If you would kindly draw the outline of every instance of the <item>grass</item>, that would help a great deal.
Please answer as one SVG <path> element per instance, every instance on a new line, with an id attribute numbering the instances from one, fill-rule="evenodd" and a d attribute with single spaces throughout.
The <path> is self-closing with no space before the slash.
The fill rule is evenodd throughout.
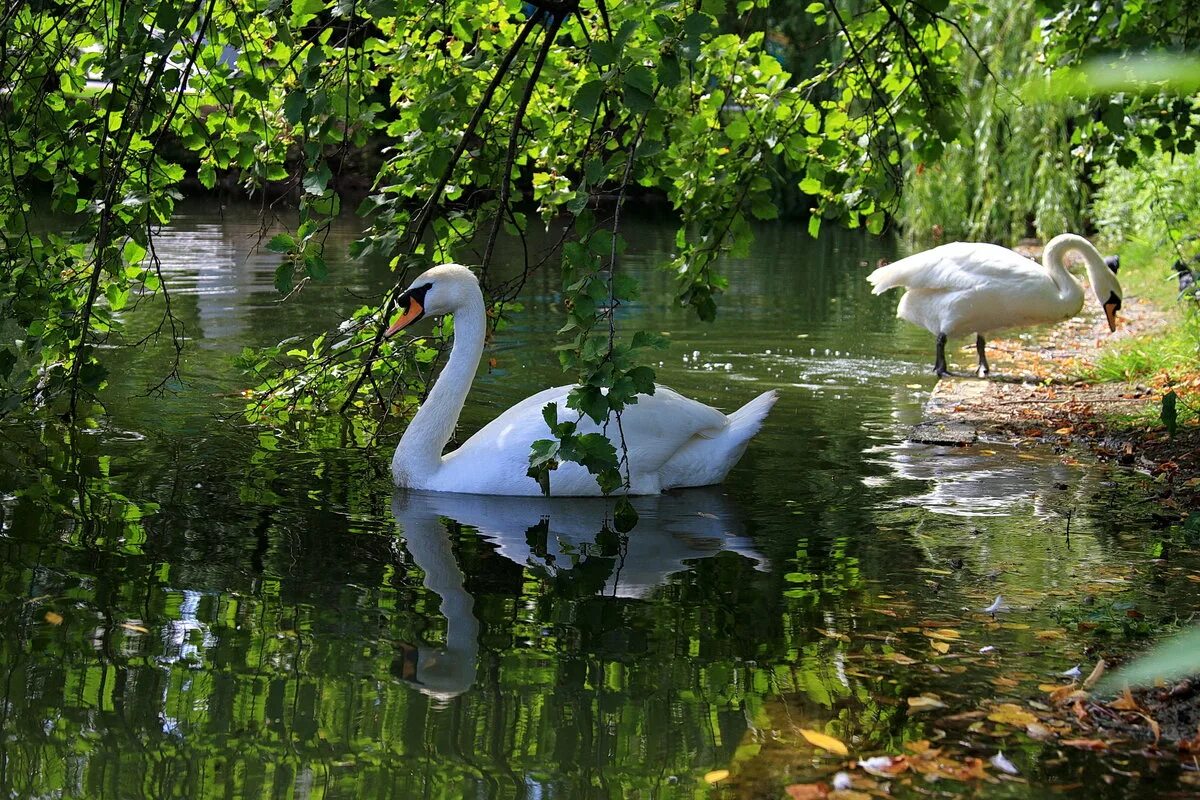
<path id="1" fill-rule="evenodd" d="M 1174 383 L 1184 383 L 1200 369 L 1200 316 L 1193 312 L 1161 332 L 1122 341 L 1103 352 L 1090 374 L 1086 376 L 1089 380 L 1110 382 L 1123 381 L 1131 382 L 1168 381 Z"/>
<path id="2" fill-rule="evenodd" d="M 1093 366 L 1080 377 L 1093 382 L 1122 382 L 1146 385 L 1156 390 L 1157 399 L 1138 412 L 1123 417 L 1127 425 L 1161 425 L 1162 396 L 1173 390 L 1178 398 L 1176 419 L 1182 425 L 1200 417 L 1200 307 L 1188 299 L 1179 301 L 1176 276 L 1170 266 L 1175 256 L 1158 253 L 1146 243 L 1135 240 L 1126 243 L 1121 249 L 1122 266 L 1120 278 L 1126 297 L 1139 296 L 1168 311 L 1171 320 L 1165 329 L 1152 334 L 1119 341 L 1104 350 Z"/>

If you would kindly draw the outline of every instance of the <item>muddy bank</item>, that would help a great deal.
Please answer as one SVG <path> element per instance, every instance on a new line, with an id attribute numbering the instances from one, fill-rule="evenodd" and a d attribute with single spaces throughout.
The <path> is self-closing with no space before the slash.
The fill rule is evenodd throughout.
<path id="1" fill-rule="evenodd" d="M 1153 334 L 1171 324 L 1168 312 L 1141 298 L 1127 299 L 1118 332 L 1110 334 L 1095 299 L 1091 297 L 1080 316 L 1053 327 L 989 342 L 988 352 L 993 374 L 987 379 L 952 377 L 938 382 L 927 404 L 925 422 L 912 431 L 913 440 L 939 444 L 967 444 L 979 440 L 1015 446 L 1050 445 L 1070 459 L 1074 448 L 1085 448 L 1101 458 L 1144 471 L 1162 484 L 1158 492 L 1166 507 L 1180 510 L 1200 508 L 1200 426 L 1184 426 L 1171 438 L 1154 419 L 1167 387 L 1119 382 L 1089 382 L 1078 378 L 1094 366 L 1103 349 L 1115 341 Z M 951 370 L 968 376 L 974 364 L 974 344 L 957 349 L 951 356 Z"/>

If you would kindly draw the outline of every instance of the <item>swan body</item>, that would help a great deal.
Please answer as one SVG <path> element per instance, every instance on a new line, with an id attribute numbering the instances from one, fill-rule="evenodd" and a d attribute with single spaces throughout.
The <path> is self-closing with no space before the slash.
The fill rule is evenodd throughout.
<path id="1" fill-rule="evenodd" d="M 913 255 L 875 270 L 868 277 L 875 295 L 899 286 L 907 289 L 897 308 L 897 316 L 937 335 L 936 373 L 947 376 L 944 349 L 946 338 L 975 333 L 979 359 L 978 374 L 982 377 L 989 373 L 984 350 L 984 335 L 996 331 L 1057 322 L 1077 315 L 1084 305 L 1084 289 L 1065 269 L 1064 256 L 1070 249 L 1082 254 L 1092 287 L 1104 308 L 1111 331 L 1116 329 L 1116 313 L 1121 307 L 1122 290 L 1114 272 L 1087 239 L 1073 234 L 1060 234 L 1045 245 L 1042 265 L 1006 248 L 986 243 L 950 243 Z"/>
<path id="2" fill-rule="evenodd" d="M 386 331 L 389 336 L 427 315 L 454 314 L 454 342 L 448 362 L 398 444 L 391 466 L 396 486 L 432 491 L 502 495 L 541 495 L 539 484 L 527 475 L 531 442 L 552 437 L 541 411 L 549 403 L 557 404 L 559 420 L 576 419 L 578 412 L 565 406 L 571 386 L 549 388 L 512 406 L 452 452 L 441 454 L 453 433 L 483 351 L 486 319 L 483 297 L 473 272 L 459 264 L 442 264 L 423 273 L 400 298 L 408 304 L 405 313 Z M 729 415 L 660 386 L 653 394 L 640 396 L 621 413 L 621 426 L 627 446 L 631 494 L 656 494 L 666 489 L 719 484 L 740 457 L 777 398 L 771 390 Z M 585 496 L 602 494 L 593 475 L 574 462 L 563 462 L 550 475 L 550 493 L 554 496 Z M 577 433 L 605 432 L 586 415 L 577 422 Z M 611 423 L 606 434 L 620 450 L 618 427 Z"/>

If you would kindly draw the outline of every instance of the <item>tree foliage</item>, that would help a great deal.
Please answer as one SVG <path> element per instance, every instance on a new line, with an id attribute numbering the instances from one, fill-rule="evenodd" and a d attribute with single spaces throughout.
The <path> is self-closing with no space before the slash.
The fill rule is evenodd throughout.
<path id="1" fill-rule="evenodd" d="M 621 271 L 620 207 L 634 192 L 662 195 L 679 220 L 674 260 L 679 300 L 709 320 L 727 283 L 720 256 L 746 250 L 753 220 L 778 216 L 772 193 L 781 175 L 816 199 L 808 229 L 815 235 L 824 218 L 878 232 L 897 196 L 901 145 L 932 159 L 954 133 L 956 28 L 939 4 L 875 5 L 852 14 L 833 3 L 812 3 L 804 11 L 833 44 L 812 75 L 789 75 L 764 48 L 764 33 L 727 24 L 766 5 L 766 0 L 626 3 L 351 0 L 259 0 L 249 3 L 203 0 L 184 6 L 151 0 L 95 0 L 66 12 L 55 3 L 14 5 L 0 27 L 0 80 L 8 87 L 0 152 L 0 219 L 5 255 L 0 304 L 15 327 L 0 354 L 4 411 L 35 406 L 71 413 L 105 385 L 101 348 L 121 344 L 121 320 L 131 307 L 147 303 L 163 316 L 157 333 L 184 342 L 153 247 L 155 228 L 168 222 L 187 184 L 235 186 L 267 198 L 291 191 L 300 213 L 286 228 L 261 243 L 280 255 L 275 284 L 282 294 L 321 290 L 325 225 L 340 210 L 339 180 L 350 158 L 379 150 L 383 159 L 363 207 L 372 225 L 353 253 L 384 255 L 397 270 L 396 289 L 310 342 L 243 358 L 260 379 L 251 416 L 276 422 L 302 410 L 387 410 L 403 405 L 431 352 L 426 342 L 385 343 L 382 326 L 411 270 L 453 258 L 477 265 L 500 322 L 531 271 L 556 258 L 566 310 L 558 356 L 577 384 L 570 407 L 601 421 L 653 387 L 653 373 L 639 354 L 653 338 L 618 335 L 614 315 L 638 290 Z M 561 233 L 553 253 L 529 253 L 520 279 L 504 283 L 489 277 L 499 235 L 525 238 L 531 227 L 554 221 Z"/>

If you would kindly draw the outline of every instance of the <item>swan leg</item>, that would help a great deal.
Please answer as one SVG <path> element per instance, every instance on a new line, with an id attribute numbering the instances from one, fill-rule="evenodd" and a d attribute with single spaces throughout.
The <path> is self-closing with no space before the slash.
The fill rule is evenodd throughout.
<path id="1" fill-rule="evenodd" d="M 976 342 L 976 346 L 978 357 L 977 376 L 981 378 L 987 377 L 990 372 L 985 353 L 985 342 L 981 334 L 977 334 Z"/>
<path id="2" fill-rule="evenodd" d="M 939 377 L 948 377 L 952 374 L 948 371 L 946 361 L 945 348 L 948 336 L 943 333 L 938 333 L 936 340 L 936 352 L 934 370 L 935 374 Z"/>

